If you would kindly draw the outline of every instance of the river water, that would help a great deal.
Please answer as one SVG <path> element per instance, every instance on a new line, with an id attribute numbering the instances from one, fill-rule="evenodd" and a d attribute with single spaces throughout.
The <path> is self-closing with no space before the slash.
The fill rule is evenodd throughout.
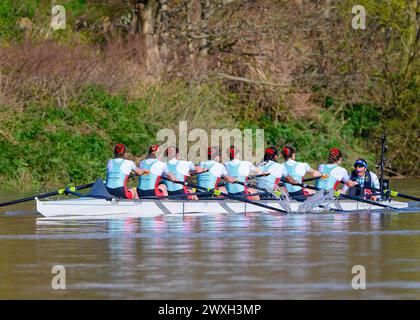
<path id="1" fill-rule="evenodd" d="M 100 220 L 45 221 L 37 219 L 33 202 L 23 205 L 0 208 L 0 299 L 270 299 L 420 299 L 420 210 L 404 213 L 374 213 L 370 212 L 338 214 L 304 214 L 275 215 L 252 213 L 245 214 L 186 217 L 169 216 L 156 218 Z M 420 197 L 420 179 L 394 181 L 393 189 Z M 56 274 L 51 272 L 54 266 L 64 266 L 66 290 L 56 290 L 52 287 L 57 281 Z M 354 289 L 352 284 L 361 283 L 352 277 L 363 277 L 365 271 L 367 289 Z M 0 202 L 23 196 L 0 193 Z M 352 274 L 354 265 L 358 269 Z"/>

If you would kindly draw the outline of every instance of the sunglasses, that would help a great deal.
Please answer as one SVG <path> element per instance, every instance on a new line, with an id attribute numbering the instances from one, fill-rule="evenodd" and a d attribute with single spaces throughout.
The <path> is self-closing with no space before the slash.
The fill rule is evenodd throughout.
<path id="1" fill-rule="evenodd" d="M 364 166 L 360 164 L 358 164 L 353 167 L 357 168 L 364 168 Z"/>

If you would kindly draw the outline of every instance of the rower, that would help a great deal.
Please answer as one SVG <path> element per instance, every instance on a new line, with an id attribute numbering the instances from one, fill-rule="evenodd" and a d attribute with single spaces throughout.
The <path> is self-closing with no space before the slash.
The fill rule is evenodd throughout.
<path id="1" fill-rule="evenodd" d="M 233 146 L 231 146 L 228 150 L 230 160 L 224 164 L 228 175 L 234 178 L 243 183 L 246 182 L 251 172 L 258 174 L 262 174 L 263 173 L 261 169 L 257 168 L 250 162 L 241 160 L 241 154 L 239 149 Z M 243 185 L 236 183 L 227 183 L 226 188 L 228 193 L 234 195 L 241 195 L 245 194 L 254 193 L 253 189 L 250 189 Z"/>
<path id="2" fill-rule="evenodd" d="M 282 154 L 285 160 L 283 165 L 287 172 L 287 175 L 292 177 L 292 178 L 300 183 L 303 183 L 303 179 L 306 173 L 309 173 L 313 177 L 322 177 L 327 178 L 327 176 L 324 177 L 319 171 L 313 169 L 306 163 L 296 161 L 296 152 L 294 148 L 289 146 L 287 146 L 282 149 Z M 304 191 L 301 186 L 295 186 L 289 183 L 285 183 L 285 187 L 286 187 L 290 197 L 293 199 L 301 202 L 305 200 L 307 195 L 311 194 L 311 192 Z"/>
<path id="3" fill-rule="evenodd" d="M 267 176 L 261 177 L 257 180 L 257 186 L 266 189 L 270 192 L 272 187 L 274 191 L 278 189 L 278 185 L 283 176 L 285 181 L 293 184 L 298 182 L 288 175 L 287 171 L 283 165 L 276 162 L 278 155 L 278 149 L 272 146 L 265 149 L 264 156 L 264 161 L 256 166 L 264 173 L 270 173 Z"/>
<path id="4" fill-rule="evenodd" d="M 127 189 L 127 183 L 129 176 L 132 171 L 141 176 L 146 175 L 150 172 L 145 169 L 141 169 L 137 168 L 133 161 L 125 159 L 127 153 L 127 149 L 125 145 L 120 143 L 115 146 L 114 151 L 114 159 L 109 160 L 107 166 L 107 170 L 106 187 L 109 193 L 119 198 L 127 199 L 131 199 L 135 198 L 135 190 Z"/>
<path id="5" fill-rule="evenodd" d="M 165 156 L 170 159 L 167 163 L 168 172 L 170 172 L 177 180 L 185 182 L 187 178 L 193 173 L 200 172 L 201 170 L 200 168 L 195 166 L 192 162 L 188 161 L 180 160 L 179 148 L 173 146 L 169 146 L 165 151 Z M 172 182 L 173 181 L 164 180 L 164 185 L 165 183 L 167 189 L 168 195 L 172 195 L 185 194 L 190 193 L 187 189 L 187 187 L 181 184 Z"/>
<path id="6" fill-rule="evenodd" d="M 358 196 L 372 194 L 372 189 L 380 189 L 380 185 L 379 180 L 377 175 L 369 170 L 367 162 L 364 159 L 360 158 L 355 161 L 354 165 L 354 169 L 350 175 L 350 180 L 358 183 L 358 187 L 352 187 L 350 188 L 346 186 L 343 187 L 343 191 L 348 191 L 348 195 L 353 196 Z M 378 197 L 373 196 L 368 198 L 375 200 L 378 200 Z"/>
<path id="7" fill-rule="evenodd" d="M 226 193 L 226 187 L 218 187 L 218 185 L 220 178 L 224 178 L 228 183 L 232 183 L 237 180 L 232 177 L 228 176 L 228 174 L 225 166 L 220 163 L 220 149 L 217 147 L 208 147 L 208 160 L 206 161 L 200 162 L 198 166 L 204 171 L 207 170 L 207 171 L 202 173 L 197 176 L 197 185 L 202 188 L 209 190 L 215 189 L 219 189 L 221 192 Z"/>
<path id="8" fill-rule="evenodd" d="M 342 182 L 349 187 L 357 186 L 357 182 L 350 180 L 348 173 L 346 169 L 340 166 L 343 160 L 342 152 L 337 148 L 332 148 L 329 153 L 328 160 L 328 164 L 320 164 L 318 171 L 324 175 L 328 175 L 328 178 L 323 180 L 319 178 L 316 182 L 316 187 L 320 188 L 324 190 L 328 191 L 332 189 L 337 190 L 338 183 Z M 345 191 L 340 190 L 341 194 Z"/>
<path id="9" fill-rule="evenodd" d="M 151 172 L 146 176 L 140 176 L 138 182 L 137 191 L 139 198 L 145 197 L 156 196 L 167 196 L 167 192 L 165 184 L 160 184 L 162 175 L 166 175 L 170 179 L 174 181 L 178 180 L 169 172 L 166 164 L 158 159 L 157 154 L 160 149 L 159 145 L 155 144 L 150 146 L 148 150 L 148 154 L 146 159 L 140 162 L 140 168 Z"/>

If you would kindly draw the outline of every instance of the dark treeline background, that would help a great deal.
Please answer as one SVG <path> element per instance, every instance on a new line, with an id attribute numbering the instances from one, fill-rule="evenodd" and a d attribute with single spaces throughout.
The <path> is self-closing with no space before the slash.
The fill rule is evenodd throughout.
<path id="1" fill-rule="evenodd" d="M 388 175 L 419 175 L 419 39 L 420 7 L 417 0 L 359 0 L 355 1 L 311 0 L 66 0 L 61 1 L 27 0 L 1 0 L 0 7 L 0 180 L 4 188 L 13 187 L 35 188 L 87 181 L 104 174 L 106 160 L 112 155 L 112 145 L 118 141 L 127 144 L 132 158 L 141 156 L 149 143 L 154 142 L 156 132 L 163 127 L 177 129 L 179 120 L 189 120 L 189 128 L 264 128 L 267 143 L 282 146 L 289 144 L 297 148 L 299 159 L 310 163 L 315 167 L 326 160 L 328 149 L 334 146 L 343 148 L 348 169 L 356 157 L 364 157 L 373 165 L 378 161 L 380 133 L 387 133 L 389 141 L 388 157 L 392 165 Z M 66 8 L 66 29 L 54 31 L 51 27 L 51 8 L 56 3 Z M 366 9 L 366 30 L 352 29 L 353 5 L 363 5 Z"/>

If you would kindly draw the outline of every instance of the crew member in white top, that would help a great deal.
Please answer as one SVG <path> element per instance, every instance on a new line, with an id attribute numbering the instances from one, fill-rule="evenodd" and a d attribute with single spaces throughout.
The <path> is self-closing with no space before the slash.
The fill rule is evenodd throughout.
<path id="1" fill-rule="evenodd" d="M 226 188 L 228 193 L 234 195 L 241 195 L 246 194 L 255 193 L 255 189 L 250 189 L 246 184 L 247 180 L 251 173 L 257 174 L 261 174 L 263 173 L 261 169 L 255 167 L 251 162 L 247 161 L 241 160 L 241 151 L 236 147 L 232 145 L 228 150 L 228 153 L 230 160 L 224 164 L 228 175 L 232 177 L 237 179 L 237 183 L 227 183 Z"/>
<path id="2" fill-rule="evenodd" d="M 148 152 L 147 159 L 141 161 L 139 166 L 141 169 L 145 169 L 149 171 L 149 174 L 146 176 L 140 176 L 137 188 L 137 191 L 139 198 L 145 197 L 168 196 L 165 184 L 160 184 L 163 175 L 172 180 L 177 182 L 177 180 L 168 170 L 166 163 L 159 160 L 156 154 L 160 151 L 159 145 L 155 144 L 150 146 Z"/>
<path id="3" fill-rule="evenodd" d="M 293 147 L 287 146 L 282 149 L 282 154 L 285 160 L 283 164 L 286 171 L 284 174 L 292 177 L 292 178 L 302 184 L 305 174 L 309 173 L 312 177 L 327 178 L 327 176 L 323 176 L 319 171 L 313 169 L 306 163 L 296 161 L 296 152 Z M 306 200 L 306 196 L 313 193 L 313 192 L 306 190 L 308 189 L 303 190 L 302 187 L 286 183 L 285 186 L 287 189 L 290 197 L 298 201 L 302 201 Z"/>
<path id="4" fill-rule="evenodd" d="M 185 182 L 187 178 L 192 174 L 203 171 L 197 166 L 195 166 L 193 162 L 181 160 L 180 159 L 179 149 L 174 146 L 169 146 L 165 151 L 165 156 L 170 159 L 167 163 L 167 167 L 168 171 L 172 174 L 180 181 Z M 188 190 L 186 186 L 166 180 L 164 180 L 164 184 L 165 184 L 169 195 L 173 195 L 186 194 L 191 193 L 191 190 Z M 193 199 L 193 197 L 189 195 L 188 199 Z"/>
<path id="5" fill-rule="evenodd" d="M 200 162 L 198 166 L 205 172 L 201 173 L 197 176 L 197 185 L 203 189 L 209 190 L 213 189 L 217 189 L 226 194 L 226 187 L 219 187 L 218 185 L 220 178 L 224 178 L 228 183 L 232 183 L 237 180 L 228 175 L 227 171 L 225 166 L 219 162 L 220 160 L 220 149 L 217 147 L 208 147 L 208 160 L 206 161 Z M 196 190 L 200 192 L 203 190 Z"/>
<path id="6" fill-rule="evenodd" d="M 342 152 L 337 148 L 332 148 L 329 153 L 328 160 L 328 164 L 320 164 L 318 171 L 324 175 L 328 175 L 328 179 L 319 179 L 316 183 L 316 187 L 328 191 L 332 189 L 336 190 L 340 182 L 341 182 L 350 187 L 357 185 L 357 182 L 350 180 L 348 173 L 346 169 L 340 166 L 343 160 Z M 346 193 L 342 190 L 340 190 L 341 193 Z"/>
<path id="7" fill-rule="evenodd" d="M 266 189 L 269 192 L 275 191 L 279 189 L 278 185 L 283 177 L 286 182 L 294 184 L 299 182 L 288 175 L 287 171 L 283 165 L 276 162 L 278 155 L 278 149 L 272 146 L 265 149 L 264 157 L 264 161 L 257 166 L 263 173 L 269 173 L 269 175 L 259 178 L 257 182 L 257 187 Z"/>
<path id="8" fill-rule="evenodd" d="M 127 149 L 125 145 L 120 143 L 115 146 L 114 151 L 114 159 L 109 160 L 107 166 L 107 170 L 106 187 L 109 193 L 119 198 L 126 199 L 132 199 L 137 197 L 135 190 L 127 188 L 127 184 L 130 174 L 132 171 L 139 175 L 146 175 L 150 172 L 147 170 L 143 170 L 136 167 L 133 161 L 125 159 L 127 153 Z"/>

